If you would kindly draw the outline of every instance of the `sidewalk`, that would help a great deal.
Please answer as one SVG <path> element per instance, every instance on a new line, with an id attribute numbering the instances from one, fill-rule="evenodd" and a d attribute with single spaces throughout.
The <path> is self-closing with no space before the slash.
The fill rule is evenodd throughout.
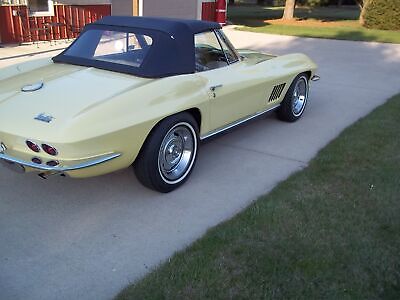
<path id="1" fill-rule="evenodd" d="M 72 41 L 61 40 L 51 44 L 49 42 L 45 42 L 37 44 L 32 44 L 20 45 L 12 44 L 0 45 L 0 68 L 25 61 L 30 60 L 46 57 L 54 56 L 60 52 L 72 43 Z"/>

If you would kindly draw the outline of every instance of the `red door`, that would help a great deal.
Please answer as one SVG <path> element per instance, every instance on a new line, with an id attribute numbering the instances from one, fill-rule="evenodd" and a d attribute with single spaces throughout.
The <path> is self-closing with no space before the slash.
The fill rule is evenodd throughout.
<path id="1" fill-rule="evenodd" d="M 201 19 L 207 21 L 216 21 L 216 4 L 215 0 L 209 1 L 203 0 L 202 3 L 201 9 L 202 9 Z"/>

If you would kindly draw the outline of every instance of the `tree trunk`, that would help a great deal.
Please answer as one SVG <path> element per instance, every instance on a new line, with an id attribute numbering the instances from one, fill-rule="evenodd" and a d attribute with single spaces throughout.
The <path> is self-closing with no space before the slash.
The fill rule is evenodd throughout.
<path id="1" fill-rule="evenodd" d="M 360 14 L 359 21 L 359 22 L 363 27 L 365 23 L 363 12 L 363 9 Z"/>
<path id="2" fill-rule="evenodd" d="M 292 20 L 294 17 L 294 12 L 295 8 L 296 0 L 286 0 L 284 12 L 282 19 L 287 20 Z"/>
<path id="3" fill-rule="evenodd" d="M 368 0 L 363 1 L 365 0 L 355 0 L 355 1 L 361 10 L 362 9 L 364 5 L 364 1 L 365 2 Z"/>
<path id="4" fill-rule="evenodd" d="M 235 0 L 229 0 L 229 5 L 234 5 L 235 4 Z"/>
<path id="5" fill-rule="evenodd" d="M 340 7 L 343 5 L 343 0 L 338 0 L 337 6 Z"/>
<path id="6" fill-rule="evenodd" d="M 364 9 L 367 5 L 367 2 L 370 0 L 358 0 L 356 1 L 360 8 L 361 12 L 360 13 L 359 22 L 363 27 L 364 25 Z"/>

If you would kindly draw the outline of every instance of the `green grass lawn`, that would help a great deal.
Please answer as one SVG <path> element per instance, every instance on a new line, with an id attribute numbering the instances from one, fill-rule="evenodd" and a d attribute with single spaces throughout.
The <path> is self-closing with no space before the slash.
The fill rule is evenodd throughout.
<path id="1" fill-rule="evenodd" d="M 242 30 L 266 33 L 322 38 L 364 41 L 372 41 L 392 43 L 400 43 L 400 31 L 373 30 L 362 27 L 358 22 L 360 12 L 358 7 L 346 7 L 342 8 L 332 7 L 324 7 L 308 8 L 300 7 L 295 9 L 295 17 L 302 22 L 284 24 L 286 23 L 272 23 L 267 21 L 281 18 L 283 14 L 283 7 L 265 7 L 254 5 L 238 5 L 229 7 L 228 12 L 228 18 L 232 23 L 243 26 L 238 30 Z"/>
<path id="2" fill-rule="evenodd" d="M 398 123 L 400 112 L 400 94 L 363 119 L 347 129 L 312 160 L 307 168 L 295 174 L 277 186 L 270 194 L 261 197 L 244 211 L 230 220 L 212 229 L 203 237 L 187 249 L 174 255 L 169 262 L 162 265 L 142 280 L 122 291 L 116 299 L 273 299 L 400 299 L 400 134 Z"/>
<path id="3" fill-rule="evenodd" d="M 334 7 L 297 7 L 295 11 L 295 17 L 303 19 L 305 18 L 310 19 L 317 19 L 323 21 L 352 20 L 358 20 L 360 12 L 359 8 L 356 6 L 347 6 L 342 8 Z M 237 5 L 228 7 L 228 19 L 241 23 L 251 19 L 258 20 L 278 19 L 282 17 L 284 8 L 282 7 L 273 7 L 253 5 Z"/>

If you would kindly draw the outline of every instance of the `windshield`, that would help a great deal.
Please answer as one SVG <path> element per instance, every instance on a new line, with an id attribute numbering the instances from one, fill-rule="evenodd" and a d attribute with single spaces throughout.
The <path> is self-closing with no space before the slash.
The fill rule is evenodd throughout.
<path id="1" fill-rule="evenodd" d="M 91 60 L 135 67 L 139 68 L 145 59 L 153 43 L 153 39 L 147 35 L 130 32 L 123 32 L 97 29 L 93 29 L 83 32 L 80 36 L 64 53 L 64 55 L 72 57 L 81 58 L 87 60 Z"/>

